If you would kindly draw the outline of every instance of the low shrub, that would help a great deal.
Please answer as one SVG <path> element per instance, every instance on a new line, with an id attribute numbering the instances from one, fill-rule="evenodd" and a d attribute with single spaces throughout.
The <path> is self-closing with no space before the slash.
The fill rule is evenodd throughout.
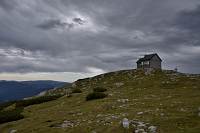
<path id="1" fill-rule="evenodd" d="M 103 92 L 107 91 L 107 89 L 102 87 L 97 87 L 92 90 L 95 92 Z"/>
<path id="2" fill-rule="evenodd" d="M 81 89 L 77 88 L 73 89 L 72 88 L 72 93 L 82 93 Z"/>
<path id="3" fill-rule="evenodd" d="M 15 121 L 21 119 L 23 119 L 25 117 L 21 114 L 23 110 L 23 108 L 18 108 L 13 110 L 1 111 L 0 114 L 0 124 L 8 122 Z"/>
<path id="4" fill-rule="evenodd" d="M 25 107 L 31 105 L 38 104 L 50 101 L 55 100 L 62 96 L 63 95 L 56 95 L 54 96 L 43 96 L 35 98 L 24 100 L 23 100 L 16 102 L 16 108 L 21 107 Z"/>
<path id="5" fill-rule="evenodd" d="M 101 99 L 106 97 L 107 95 L 105 93 L 99 92 L 95 92 L 88 94 L 86 98 L 86 101 L 97 99 Z"/>

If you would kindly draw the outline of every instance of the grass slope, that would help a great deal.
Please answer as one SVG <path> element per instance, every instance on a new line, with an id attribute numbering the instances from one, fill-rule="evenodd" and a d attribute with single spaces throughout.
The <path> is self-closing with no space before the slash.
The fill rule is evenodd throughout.
<path id="1" fill-rule="evenodd" d="M 71 89 L 78 88 L 82 90 L 82 93 L 73 93 L 71 97 L 67 95 L 60 98 L 54 101 L 31 106 L 24 108 L 23 114 L 25 118 L 17 121 L 3 124 L 0 125 L 0 133 L 7 133 L 13 129 L 20 133 L 46 133 L 44 132 L 53 133 L 89 133 L 94 131 L 98 133 L 110 133 L 117 132 L 115 133 L 133 132 L 133 127 L 126 131 L 123 128 L 120 123 L 123 118 L 127 118 L 130 120 L 138 120 L 158 127 L 158 133 L 199 133 L 200 129 L 200 117 L 198 116 L 200 104 L 200 75 L 189 75 L 177 73 L 170 71 L 155 72 L 146 76 L 142 71 L 132 70 L 124 70 L 122 71 L 114 72 L 101 75 L 91 78 L 78 80 L 73 84 Z M 107 98 L 89 101 L 86 101 L 86 96 L 96 87 L 103 87 L 107 89 L 105 93 L 109 96 Z M 55 93 L 70 93 L 70 89 L 61 89 L 59 90 L 55 90 Z M 65 124 L 63 128 L 58 127 L 64 122 L 65 120 Z"/>

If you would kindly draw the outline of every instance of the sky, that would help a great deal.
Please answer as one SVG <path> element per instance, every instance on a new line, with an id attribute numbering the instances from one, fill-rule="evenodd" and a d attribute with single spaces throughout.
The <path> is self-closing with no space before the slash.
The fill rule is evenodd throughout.
<path id="1" fill-rule="evenodd" d="M 179 71 L 187 73 L 200 73 L 200 1 L 198 0 L 103 0 L 0 0 L 0 80 L 43 80 L 47 79 L 71 82 L 78 79 L 92 76 L 107 72 L 125 69 L 131 69 L 136 68 L 136 60 L 145 54 L 158 53 L 163 60 L 162 65 L 164 69 L 173 69 L 178 66 Z"/>

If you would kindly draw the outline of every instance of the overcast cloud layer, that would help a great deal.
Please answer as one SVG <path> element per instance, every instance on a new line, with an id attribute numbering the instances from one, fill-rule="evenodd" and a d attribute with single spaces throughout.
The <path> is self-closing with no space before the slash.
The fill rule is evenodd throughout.
<path id="1" fill-rule="evenodd" d="M 121 69 L 134 68 L 136 60 L 144 54 L 157 52 L 163 60 L 163 66 L 167 69 L 172 69 L 177 66 L 183 72 L 200 73 L 200 7 L 200 0 L 167 0 L 165 1 L 159 0 L 72 0 L 0 0 L 0 73 L 23 73 L 46 72 L 63 72 L 86 73 L 99 73 Z"/>

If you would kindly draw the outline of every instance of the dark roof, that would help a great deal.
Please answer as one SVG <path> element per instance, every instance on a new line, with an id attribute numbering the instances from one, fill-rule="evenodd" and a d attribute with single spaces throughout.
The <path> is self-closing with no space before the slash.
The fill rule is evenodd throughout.
<path id="1" fill-rule="evenodd" d="M 144 61 L 149 61 L 150 60 L 155 56 L 157 56 L 160 60 L 161 61 L 162 61 L 160 57 L 159 58 L 158 54 L 154 53 L 156 54 L 152 54 L 146 55 L 142 58 L 141 58 L 136 62 L 139 63 L 140 63 Z"/>

